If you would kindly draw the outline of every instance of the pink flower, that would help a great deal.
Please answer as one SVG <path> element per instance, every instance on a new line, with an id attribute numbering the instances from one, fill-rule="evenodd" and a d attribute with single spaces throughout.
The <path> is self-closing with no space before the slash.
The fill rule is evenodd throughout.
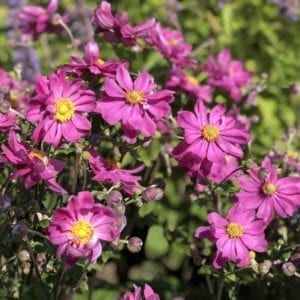
<path id="1" fill-rule="evenodd" d="M 128 66 L 128 62 L 124 60 L 116 61 L 103 61 L 100 56 L 100 50 L 96 42 L 90 40 L 85 47 L 84 59 L 81 59 L 76 57 L 72 57 L 72 62 L 63 66 L 63 68 L 66 72 L 71 73 L 77 77 L 80 77 L 92 75 L 115 78 L 117 68 L 121 65 Z"/>
<path id="2" fill-rule="evenodd" d="M 145 40 L 149 43 L 149 44 L 155 46 L 158 52 L 163 55 L 166 59 L 170 60 L 174 64 L 182 67 L 189 66 L 193 66 L 197 62 L 193 59 L 186 57 L 190 54 L 192 47 L 191 45 L 184 43 L 184 39 L 182 33 L 177 30 L 172 30 L 168 28 L 162 28 L 160 23 L 157 22 L 154 28 L 151 32 L 151 36 Z"/>
<path id="3" fill-rule="evenodd" d="M 58 0 L 50 0 L 50 1 L 46 9 L 42 7 L 33 5 L 24 6 L 21 11 L 19 16 L 20 22 L 19 29 L 24 35 L 24 40 L 33 39 L 37 39 L 40 34 L 45 33 L 55 33 L 63 31 L 63 27 L 55 24 L 55 20 L 58 4 Z M 64 22 L 67 22 L 68 20 L 66 16 L 63 16 L 62 18 Z"/>
<path id="4" fill-rule="evenodd" d="M 209 227 L 202 226 L 197 228 L 195 233 L 195 237 L 200 238 L 208 238 L 216 243 L 217 250 L 213 264 L 214 268 L 221 268 L 228 260 L 236 263 L 238 267 L 243 267 L 249 265 L 250 263 L 249 251 L 263 252 L 267 250 L 268 244 L 265 238 L 264 232 L 266 225 L 262 220 L 257 220 L 255 217 L 255 210 L 248 210 L 236 205 L 229 210 L 227 218 L 223 218 L 217 213 L 213 212 L 208 215 L 208 221 L 210 225 Z"/>
<path id="5" fill-rule="evenodd" d="M 226 106 L 222 104 L 216 105 L 208 114 L 202 101 L 197 101 L 195 108 L 195 113 L 187 111 L 179 111 L 177 118 L 177 122 L 178 126 L 184 129 L 184 140 L 175 147 L 172 154 L 176 159 L 181 160 L 190 152 L 195 156 L 201 159 L 206 159 L 212 162 L 220 162 L 225 161 L 225 156 L 229 155 L 240 158 L 243 157 L 243 153 L 241 149 L 241 145 L 246 144 L 250 139 L 249 134 L 242 130 L 235 127 L 236 121 L 234 118 L 225 116 Z"/>
<path id="6" fill-rule="evenodd" d="M 87 113 L 93 111 L 96 106 L 96 102 L 94 92 L 86 88 L 88 87 L 79 80 L 72 80 L 68 82 L 64 72 L 57 74 L 51 74 L 49 80 L 45 76 L 40 76 L 37 81 L 36 87 L 37 95 L 31 100 L 29 108 L 26 115 L 27 119 L 32 122 L 40 121 L 35 129 L 32 137 L 35 142 L 43 140 L 58 147 L 63 137 L 67 141 L 74 143 L 78 141 L 89 132 L 91 125 L 85 115 Z"/>
<path id="7" fill-rule="evenodd" d="M 102 251 L 102 241 L 112 241 L 119 236 L 119 231 L 113 228 L 113 223 L 116 219 L 116 215 L 112 209 L 99 203 L 94 203 L 91 193 L 87 191 L 79 192 L 77 196 L 72 196 L 66 208 L 58 208 L 55 212 L 52 221 L 47 230 L 50 238 L 51 243 L 58 246 L 56 257 L 58 260 L 64 253 L 66 256 L 68 266 L 72 266 L 81 258 L 89 258 L 91 263 L 95 264 Z"/>
<path id="8" fill-rule="evenodd" d="M 227 49 L 220 52 L 218 56 L 218 60 L 216 62 L 213 57 L 209 55 L 208 63 L 201 65 L 202 69 L 211 76 L 208 80 L 209 84 L 220 87 L 221 89 L 230 93 L 230 97 L 237 102 L 240 102 L 241 99 L 242 89 L 250 85 L 252 76 L 250 72 L 245 71 L 243 68 L 243 62 L 236 60 L 231 60 L 231 51 Z"/>
<path id="9" fill-rule="evenodd" d="M 173 91 L 168 90 L 154 91 L 156 86 L 153 82 L 153 80 L 149 73 L 145 72 L 141 72 L 133 82 L 128 71 L 124 66 L 120 66 L 117 70 L 116 81 L 111 79 L 107 78 L 104 84 L 104 88 L 100 102 L 98 102 L 97 112 L 101 113 L 103 119 L 111 125 L 118 123 L 120 121 L 125 134 L 126 141 L 130 143 L 135 143 L 138 132 L 140 131 L 143 136 L 148 137 L 153 135 L 157 129 L 157 121 L 168 115 L 170 112 L 170 108 L 169 103 L 174 100 Z"/>
<path id="10" fill-rule="evenodd" d="M 135 190 L 140 187 L 139 181 L 141 178 L 140 176 L 132 175 L 141 171 L 144 167 L 143 165 L 131 170 L 121 168 L 121 163 L 108 159 L 105 160 L 100 154 L 91 149 L 89 151 L 91 155 L 89 159 L 89 164 L 94 174 L 93 180 L 101 182 L 105 182 L 109 183 L 114 184 L 120 183 L 121 185 L 128 194 L 133 194 Z"/>
<path id="11" fill-rule="evenodd" d="M 211 94 L 213 91 L 212 87 L 207 85 L 200 85 L 196 77 L 190 75 L 181 69 L 176 67 L 173 67 L 169 73 L 169 78 L 166 84 L 168 88 L 185 92 L 187 95 L 195 99 L 196 100 L 201 100 L 207 103 L 211 103 L 212 99 Z"/>
<path id="12" fill-rule="evenodd" d="M 238 179 L 238 183 L 243 190 L 237 193 L 239 203 L 247 209 L 257 209 L 257 216 L 262 219 L 268 224 L 274 216 L 275 212 L 281 217 L 286 218 L 284 217 L 292 216 L 296 209 L 300 204 L 300 177 L 288 176 L 289 177 L 278 178 L 278 174 L 276 166 L 271 165 L 269 157 L 265 157 L 260 168 L 254 165 L 249 172 L 249 176 L 244 176 Z"/>
<path id="13" fill-rule="evenodd" d="M 152 288 L 147 284 L 145 284 L 143 291 L 142 288 L 134 284 L 134 292 L 129 292 L 125 293 L 122 297 L 119 298 L 119 300 L 143 300 L 141 299 L 148 300 L 160 300 L 160 298 L 158 294 L 154 292 Z"/>
<path id="14" fill-rule="evenodd" d="M 149 31 L 154 25 L 155 21 L 153 18 L 144 23 L 140 25 L 130 26 L 128 16 L 126 12 L 117 13 L 113 16 L 110 3 L 106 1 L 102 1 L 100 6 L 94 12 L 92 17 L 92 21 L 97 27 L 95 32 L 104 32 L 103 37 L 105 41 L 113 43 L 116 42 L 120 42 L 126 45 L 130 46 L 134 46 L 136 43 L 136 38 L 143 38 Z"/>
<path id="15" fill-rule="evenodd" d="M 18 177 L 23 176 L 24 177 L 23 182 L 25 187 L 29 188 L 36 184 L 41 180 L 44 180 L 51 190 L 60 194 L 68 194 L 55 180 L 56 176 L 63 168 L 65 164 L 62 161 L 54 159 L 50 159 L 39 150 L 31 147 L 25 143 L 19 143 L 16 135 L 14 131 L 9 131 L 9 148 L 2 144 L 2 149 L 4 153 L 4 159 L 18 168 L 17 170 L 13 172 L 12 177 L 13 179 L 17 179 Z"/>

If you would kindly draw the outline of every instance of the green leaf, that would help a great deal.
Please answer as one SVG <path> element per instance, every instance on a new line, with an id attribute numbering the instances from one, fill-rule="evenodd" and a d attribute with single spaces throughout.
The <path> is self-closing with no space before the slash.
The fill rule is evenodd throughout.
<path id="1" fill-rule="evenodd" d="M 146 238 L 145 245 L 145 252 L 147 257 L 151 259 L 156 259 L 163 256 L 164 255 L 168 252 L 169 246 L 169 245 L 164 234 L 163 227 L 162 227 L 158 225 L 153 225 L 149 230 Z"/>

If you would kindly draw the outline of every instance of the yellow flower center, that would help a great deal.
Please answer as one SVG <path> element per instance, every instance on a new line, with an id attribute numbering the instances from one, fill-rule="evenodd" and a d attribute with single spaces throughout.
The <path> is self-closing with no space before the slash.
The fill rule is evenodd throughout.
<path id="1" fill-rule="evenodd" d="M 191 76 L 186 76 L 186 79 L 189 84 L 190 82 L 190 84 L 195 86 L 198 85 L 198 81 L 195 77 Z"/>
<path id="2" fill-rule="evenodd" d="M 274 195 L 277 191 L 278 187 L 277 189 L 277 186 L 271 183 L 265 183 L 262 188 L 263 193 L 266 195 Z"/>
<path id="3" fill-rule="evenodd" d="M 75 223 L 75 224 L 71 229 L 70 231 L 72 235 L 72 240 L 75 245 L 79 246 L 80 243 L 85 244 L 87 244 L 91 238 L 93 234 L 94 230 L 92 225 L 88 222 L 83 220 L 80 220 Z"/>
<path id="4" fill-rule="evenodd" d="M 11 104 L 12 108 L 17 108 L 20 100 L 19 95 L 15 93 L 11 92 L 9 94 L 9 101 Z"/>
<path id="5" fill-rule="evenodd" d="M 126 92 L 125 97 L 126 101 L 131 104 L 134 105 L 143 101 L 144 99 L 144 93 L 142 91 L 138 90 L 131 90 Z"/>
<path id="6" fill-rule="evenodd" d="M 103 60 L 99 58 L 96 63 L 99 65 L 105 64 L 104 63 L 104 61 Z"/>
<path id="7" fill-rule="evenodd" d="M 56 109 L 55 115 L 54 116 L 57 121 L 62 122 L 66 122 L 72 119 L 73 115 L 74 115 L 75 107 L 73 102 L 67 98 L 60 98 L 60 99 L 56 101 L 55 105 Z"/>
<path id="8" fill-rule="evenodd" d="M 204 138 L 205 139 L 210 142 L 213 142 L 217 140 L 220 134 L 220 131 L 218 127 L 210 124 L 206 124 L 203 128 L 202 130 L 202 134 Z"/>
<path id="9" fill-rule="evenodd" d="M 105 167 L 108 169 L 119 169 L 121 168 L 121 164 L 120 162 L 116 162 L 112 160 L 108 159 L 106 160 L 105 161 Z"/>
<path id="10" fill-rule="evenodd" d="M 244 229 L 240 224 L 236 223 L 229 223 L 226 228 L 226 231 L 230 237 L 231 238 L 239 238 L 243 235 L 244 231 Z"/>
<path id="11" fill-rule="evenodd" d="M 33 150 L 29 152 L 28 156 L 32 158 L 37 158 L 42 161 L 43 161 L 43 163 L 47 166 L 49 162 L 48 157 L 44 155 L 41 151 L 37 150 Z"/>
<path id="12" fill-rule="evenodd" d="M 289 153 L 287 154 L 289 158 L 296 160 L 298 156 L 298 153 L 295 151 L 291 150 L 287 152 Z"/>
<path id="13" fill-rule="evenodd" d="M 175 39 L 170 39 L 168 42 L 168 43 L 170 46 L 174 46 L 178 44 L 178 41 Z"/>

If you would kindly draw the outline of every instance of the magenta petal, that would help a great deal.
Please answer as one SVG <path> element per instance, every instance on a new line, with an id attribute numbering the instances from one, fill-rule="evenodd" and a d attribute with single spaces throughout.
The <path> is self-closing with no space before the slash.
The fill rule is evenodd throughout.
<path id="1" fill-rule="evenodd" d="M 86 117 L 83 116 L 77 113 L 75 113 L 72 119 L 73 125 L 79 130 L 85 131 L 89 131 L 91 128 L 91 124 Z"/>
<path id="2" fill-rule="evenodd" d="M 105 81 L 104 85 L 104 89 L 105 93 L 111 97 L 117 98 L 121 98 L 123 99 L 125 95 L 125 92 L 121 89 L 120 88 L 114 80 L 107 78 Z"/>
<path id="3" fill-rule="evenodd" d="M 122 65 L 120 65 L 117 70 L 116 74 L 116 78 L 121 87 L 125 89 L 127 91 L 133 90 L 133 83 L 129 73 L 127 69 Z"/>
<path id="4" fill-rule="evenodd" d="M 241 238 L 242 241 L 248 249 L 254 251 L 258 252 L 262 252 L 266 251 L 268 247 L 268 243 L 263 236 L 257 236 L 249 235 L 245 233 Z"/>

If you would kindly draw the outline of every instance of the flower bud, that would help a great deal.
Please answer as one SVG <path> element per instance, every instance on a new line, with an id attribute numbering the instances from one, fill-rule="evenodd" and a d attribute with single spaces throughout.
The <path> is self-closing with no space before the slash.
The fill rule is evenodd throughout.
<path id="1" fill-rule="evenodd" d="M 136 253 L 140 251 L 143 245 L 143 241 L 140 238 L 136 237 L 131 237 L 128 241 L 127 247 L 130 252 L 132 253 Z"/>
<path id="2" fill-rule="evenodd" d="M 295 265 L 291 262 L 287 262 L 283 264 L 281 268 L 283 272 L 286 276 L 292 276 L 296 273 L 296 269 Z"/>
<path id="3" fill-rule="evenodd" d="M 263 180 L 269 177 L 270 173 L 269 170 L 263 167 L 259 169 L 258 174 L 259 178 Z"/>
<path id="4" fill-rule="evenodd" d="M 159 188 L 153 187 L 149 186 L 151 187 L 147 187 L 142 193 L 142 196 L 143 200 L 147 202 L 159 200 L 163 198 L 163 190 Z"/>
<path id="5" fill-rule="evenodd" d="M 121 232 L 125 227 L 127 224 L 127 217 L 126 219 L 125 215 L 118 215 L 116 220 L 113 223 L 113 227 L 119 231 Z"/>
<path id="6" fill-rule="evenodd" d="M 4 114 L 8 113 L 10 110 L 11 106 L 9 102 L 5 100 L 1 100 L 0 103 L 0 112 Z"/>
<path id="7" fill-rule="evenodd" d="M 26 236 L 27 232 L 28 232 L 28 228 L 25 220 L 23 220 L 25 219 L 21 220 L 14 225 L 13 226 L 12 231 L 12 235 L 14 238 L 21 239 Z"/>
<path id="8" fill-rule="evenodd" d="M 107 196 L 107 202 L 109 206 L 114 207 L 116 205 L 121 203 L 123 198 L 121 192 L 120 192 L 116 190 L 112 190 Z"/>
<path id="9" fill-rule="evenodd" d="M 88 151 L 83 151 L 81 156 L 83 160 L 84 160 L 88 161 L 91 155 L 90 154 Z"/>
<path id="10" fill-rule="evenodd" d="M 120 204 L 115 205 L 114 207 L 114 211 L 115 211 L 117 215 L 124 215 L 126 210 L 126 209 L 125 205 L 124 205 L 120 203 Z"/>
<path id="11" fill-rule="evenodd" d="M 0 212 L 4 212 L 5 211 L 9 208 L 11 204 L 11 200 L 9 196 L 5 195 L 1 195 L 0 198 Z"/>
<path id="12" fill-rule="evenodd" d="M 272 265 L 272 262 L 269 260 L 264 260 L 263 262 L 258 265 L 259 269 L 259 273 L 263 275 L 268 273 Z"/>
<path id="13" fill-rule="evenodd" d="M 30 259 L 30 255 L 28 251 L 26 250 L 21 250 L 18 254 L 18 259 L 19 257 L 20 261 L 28 261 Z"/>

